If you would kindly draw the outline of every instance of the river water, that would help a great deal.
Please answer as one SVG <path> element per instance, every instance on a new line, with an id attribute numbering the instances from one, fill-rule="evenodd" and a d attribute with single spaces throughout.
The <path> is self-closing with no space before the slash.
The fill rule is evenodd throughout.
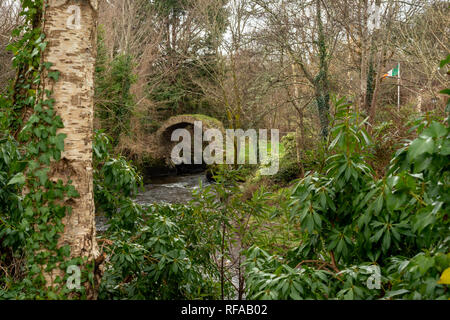
<path id="1" fill-rule="evenodd" d="M 164 204 L 184 204 L 188 202 L 192 199 L 192 191 L 202 186 L 206 186 L 210 184 L 206 177 L 206 175 L 203 171 L 202 173 L 189 174 L 185 175 L 159 177 L 151 179 L 151 183 L 145 186 L 144 191 L 138 194 L 135 200 L 135 202 L 141 205 L 151 205 L 155 203 Z M 96 216 L 96 228 L 99 233 L 106 231 L 108 227 L 108 219 L 104 216 Z"/>
<path id="2" fill-rule="evenodd" d="M 181 204 L 189 202 L 192 198 L 192 191 L 200 187 L 200 183 L 204 186 L 211 184 L 207 179 L 204 172 L 195 174 L 176 176 L 170 176 L 151 179 L 151 184 L 145 186 L 145 191 L 138 195 L 135 200 L 138 204 L 145 205 L 150 205 L 154 203 Z"/>

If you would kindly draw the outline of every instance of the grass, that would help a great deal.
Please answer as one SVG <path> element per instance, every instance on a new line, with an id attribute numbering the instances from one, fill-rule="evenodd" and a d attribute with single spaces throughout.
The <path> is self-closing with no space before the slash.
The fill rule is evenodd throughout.
<path id="1" fill-rule="evenodd" d="M 252 145 L 249 144 L 251 143 L 245 143 L 245 148 L 242 148 L 239 153 L 239 159 L 241 159 L 245 158 L 245 163 L 249 163 L 249 158 L 250 152 L 258 152 L 255 149 L 256 146 Z M 278 143 L 279 153 L 279 155 L 280 159 L 283 155 L 285 151 L 284 145 L 282 143 Z M 272 152 L 272 142 L 270 141 L 266 141 L 267 145 L 267 155 L 271 156 Z"/>

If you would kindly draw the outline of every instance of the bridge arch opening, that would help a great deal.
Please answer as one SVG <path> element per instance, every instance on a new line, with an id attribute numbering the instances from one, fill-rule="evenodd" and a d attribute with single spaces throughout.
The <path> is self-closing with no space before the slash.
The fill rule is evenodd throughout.
<path id="1" fill-rule="evenodd" d="M 206 130 L 214 128 L 224 132 L 222 123 L 216 119 L 207 117 L 202 115 L 182 115 L 180 116 L 172 117 L 162 125 L 156 134 L 157 136 L 157 140 L 160 146 L 160 154 L 164 156 L 165 160 L 174 170 L 174 174 L 180 175 L 185 174 L 197 173 L 206 171 L 208 167 L 203 158 L 201 164 L 194 164 L 194 125 L 196 121 L 202 121 L 202 132 L 204 133 Z M 177 141 L 172 141 L 172 133 L 178 129 L 185 129 L 190 133 L 191 139 L 191 163 L 189 164 L 183 163 L 176 166 L 171 159 L 171 154 L 174 147 L 181 142 L 181 138 Z M 202 150 L 210 143 L 208 142 L 203 142 Z"/>
<path id="2" fill-rule="evenodd" d="M 169 147 L 167 151 L 170 158 L 173 147 L 181 142 L 181 138 L 177 141 L 173 141 L 171 140 L 173 132 L 178 129 L 183 129 L 187 130 L 190 134 L 191 140 L 191 149 L 190 163 L 174 164 L 171 159 L 168 159 L 174 167 L 177 175 L 190 174 L 198 173 L 203 172 L 207 170 L 207 166 L 203 158 L 201 164 L 196 164 L 194 160 L 194 126 L 192 123 L 182 122 L 173 125 L 167 128 L 164 132 L 162 138 L 163 139 L 168 142 Z"/>

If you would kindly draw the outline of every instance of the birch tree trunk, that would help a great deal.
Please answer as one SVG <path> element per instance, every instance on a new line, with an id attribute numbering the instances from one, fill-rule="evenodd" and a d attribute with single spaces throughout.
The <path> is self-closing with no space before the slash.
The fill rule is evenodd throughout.
<path id="1" fill-rule="evenodd" d="M 94 89 L 94 67 L 96 55 L 96 36 L 97 0 L 48 0 L 44 15 L 43 30 L 48 44 L 43 57 L 43 61 L 52 63 L 52 69 L 60 72 L 59 79 L 55 82 L 45 75 L 44 88 L 52 90 L 55 101 L 55 111 L 62 119 L 64 126 L 59 132 L 67 135 L 63 152 L 60 161 L 53 163 L 48 177 L 55 182 L 59 179 L 66 182 L 70 179 L 81 197 L 67 199 L 64 204 L 72 207 L 72 212 L 63 219 L 65 229 L 58 242 L 58 246 L 71 245 L 71 257 L 84 257 L 93 262 L 98 255 L 98 248 L 95 237 L 95 212 L 93 192 L 92 144 L 94 107 L 93 103 Z M 62 274 L 65 270 L 57 270 L 50 274 L 46 274 L 47 285 L 53 285 L 56 276 Z M 92 292 L 91 288 L 87 288 L 88 298 L 96 297 Z"/>

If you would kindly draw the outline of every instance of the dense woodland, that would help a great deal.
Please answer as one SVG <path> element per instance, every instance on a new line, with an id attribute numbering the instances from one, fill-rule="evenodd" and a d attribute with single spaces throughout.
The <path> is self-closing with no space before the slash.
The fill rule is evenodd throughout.
<path id="1" fill-rule="evenodd" d="M 0 299 L 342 299 L 450 299 L 450 97 L 450 7 L 446 0 L 203 0 L 0 0 Z M 216 164 L 204 168 L 213 182 L 194 189 L 190 202 L 141 204 L 134 200 L 160 173 L 175 174 L 174 164 L 160 156 L 158 132 L 170 118 L 190 114 L 233 129 L 279 129 L 280 170 L 275 175 L 261 175 L 261 165 Z M 108 220 L 107 230 L 96 231 L 96 218 L 100 216 Z"/>

